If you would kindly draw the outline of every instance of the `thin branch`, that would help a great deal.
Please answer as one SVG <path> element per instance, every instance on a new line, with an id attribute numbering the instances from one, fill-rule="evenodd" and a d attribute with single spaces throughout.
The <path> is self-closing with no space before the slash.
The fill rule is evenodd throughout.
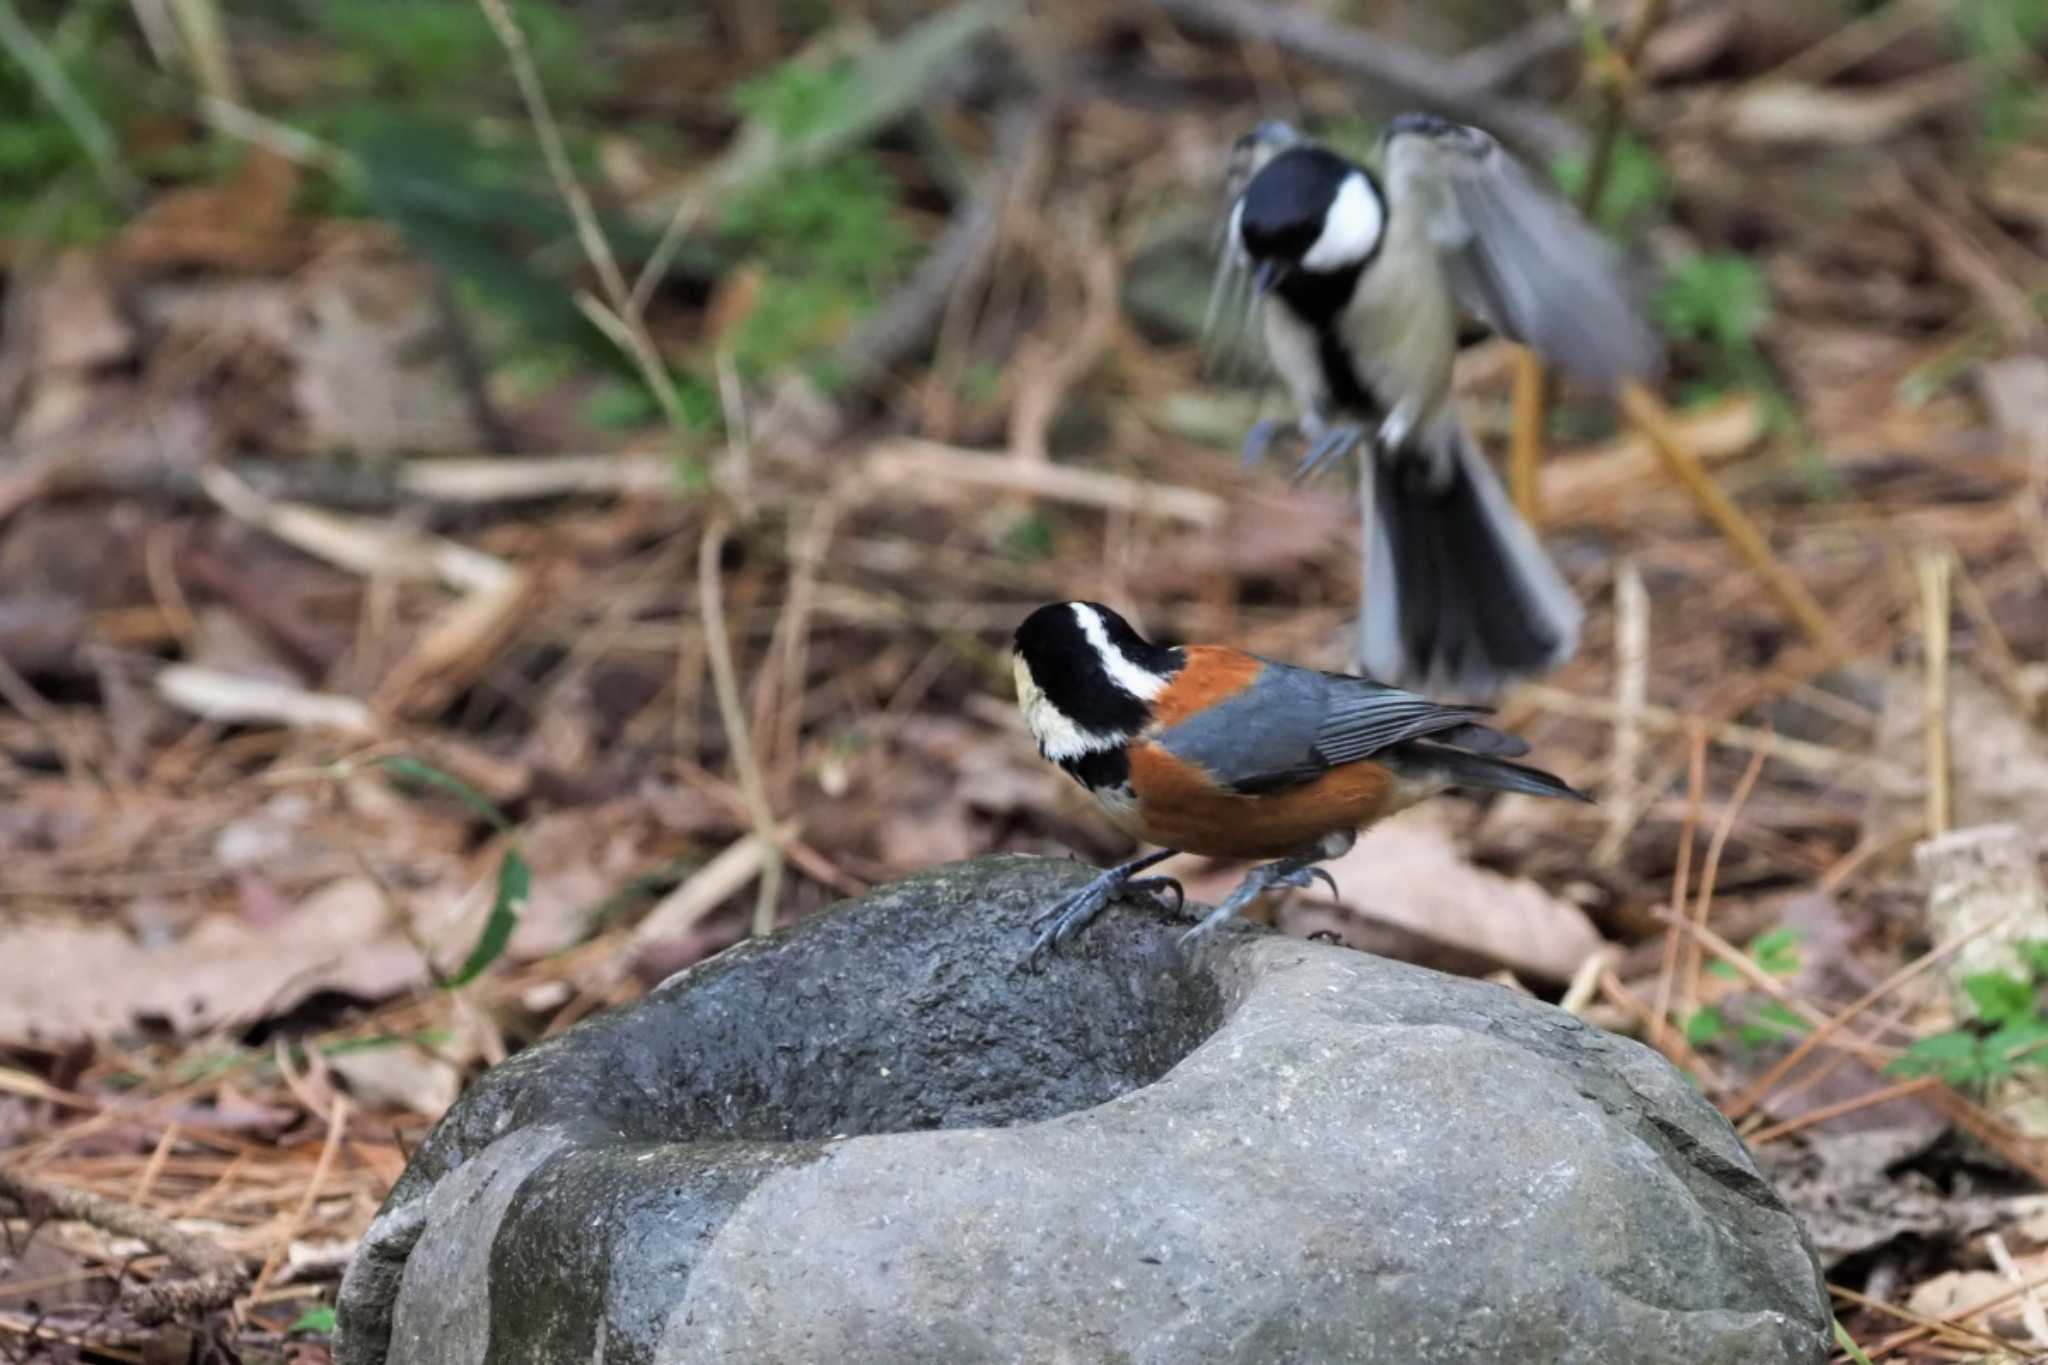
<path id="1" fill-rule="evenodd" d="M 81 1221 L 114 1235 L 137 1238 L 163 1254 L 194 1278 L 124 1289 L 121 1304 L 139 1322 L 152 1326 L 180 1316 L 201 1314 L 223 1308 L 236 1299 L 246 1280 L 238 1260 L 211 1239 L 183 1231 L 162 1217 L 128 1203 L 90 1192 L 41 1182 L 17 1170 L 0 1168 L 0 1196 L 18 1204 L 29 1218 L 53 1217 Z"/>
<path id="2" fill-rule="evenodd" d="M 1586 150 L 1587 140 L 1582 130 L 1542 106 L 1493 94 L 1490 87 L 1475 82 L 1475 70 L 1353 27 L 1336 23 L 1305 6 L 1260 3 L 1256 0 L 1143 0 L 1189 30 L 1265 43 L 1284 53 L 1359 77 L 1405 100 L 1485 128 L 1507 141 L 1527 146 L 1549 156 Z"/>
<path id="3" fill-rule="evenodd" d="M 772 931 L 783 870 L 781 841 L 760 767 L 755 757 L 723 608 L 720 560 L 729 525 L 722 516 L 707 527 L 699 547 L 698 587 L 715 693 L 735 769 L 754 830 L 764 846 L 752 931 L 758 936 Z"/>
<path id="4" fill-rule="evenodd" d="M 629 294 L 622 273 L 596 216 L 591 201 L 576 175 L 522 30 L 502 0 L 477 0 L 507 53 L 529 117 L 539 138 L 547 165 L 558 191 L 571 212 L 581 246 L 598 274 L 612 308 L 623 311 Z"/>

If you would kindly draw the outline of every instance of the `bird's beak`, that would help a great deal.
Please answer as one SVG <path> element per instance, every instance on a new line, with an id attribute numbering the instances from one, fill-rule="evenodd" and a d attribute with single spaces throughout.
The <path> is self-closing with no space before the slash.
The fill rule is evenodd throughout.
<path id="1" fill-rule="evenodd" d="M 1254 280 L 1255 290 L 1262 295 L 1269 293 L 1288 273 L 1288 268 L 1285 263 L 1278 260 L 1268 259 L 1260 264 L 1255 271 Z"/>

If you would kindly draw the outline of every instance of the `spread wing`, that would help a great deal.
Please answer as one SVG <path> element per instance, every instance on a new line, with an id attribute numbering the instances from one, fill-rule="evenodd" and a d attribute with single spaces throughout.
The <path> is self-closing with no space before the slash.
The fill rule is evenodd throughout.
<path id="1" fill-rule="evenodd" d="M 1536 179 L 1530 170 L 1483 131 L 1424 115 L 1403 115 L 1390 123 L 1385 139 L 1386 169 L 1394 201 L 1422 207 L 1459 305 L 1503 335 L 1529 346 L 1581 384 L 1611 394 L 1629 379 L 1652 380 L 1663 368 L 1662 343 L 1632 296 L 1620 254 L 1565 201 Z"/>
<path id="2" fill-rule="evenodd" d="M 1214 355 L 1231 357 L 1241 365 L 1254 360 L 1258 350 L 1256 343 L 1247 343 L 1256 303 L 1250 265 L 1234 227 L 1237 207 L 1248 184 L 1279 151 L 1308 140 L 1289 123 L 1268 120 L 1238 138 L 1229 152 L 1224 181 L 1224 211 L 1218 224 L 1215 246 L 1216 263 L 1202 334 Z"/>
<path id="3" fill-rule="evenodd" d="M 1368 758 L 1413 740 L 1428 738 L 1487 754 L 1511 756 L 1527 751 L 1522 741 L 1475 723 L 1484 708 L 1439 705 L 1419 696 L 1360 677 L 1309 670 L 1267 660 L 1259 676 L 1241 692 L 1202 711 L 1155 737 L 1173 755 L 1201 765 L 1229 788 L 1251 795 L 1305 783 L 1334 767 Z"/>

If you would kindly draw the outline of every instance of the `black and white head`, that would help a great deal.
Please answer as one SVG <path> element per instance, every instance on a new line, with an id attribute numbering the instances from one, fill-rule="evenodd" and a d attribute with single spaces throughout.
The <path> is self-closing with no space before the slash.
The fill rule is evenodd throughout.
<path id="1" fill-rule="evenodd" d="M 1368 170 L 1323 147 L 1302 143 L 1273 155 L 1249 182 L 1232 213 L 1231 236 L 1251 262 L 1262 291 L 1299 272 L 1317 276 L 1352 275 L 1369 263 L 1380 250 L 1388 218 L 1381 189 Z"/>
<path id="2" fill-rule="evenodd" d="M 1149 644 L 1118 613 L 1093 602 L 1067 602 L 1039 607 L 1015 632 L 1015 675 L 1019 706 L 1043 756 L 1075 772 L 1092 756 L 1118 751 L 1150 723 L 1152 701 L 1163 692 L 1183 663 L 1181 651 Z"/>

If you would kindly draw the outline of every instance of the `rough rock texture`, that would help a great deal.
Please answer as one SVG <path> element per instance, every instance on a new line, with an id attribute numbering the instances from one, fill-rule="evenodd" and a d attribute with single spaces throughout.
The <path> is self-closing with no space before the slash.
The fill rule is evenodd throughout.
<path id="1" fill-rule="evenodd" d="M 632 1006 L 593 1020 L 494 1069 L 444 1119 L 391 1195 L 343 1284 L 339 1364 L 830 1362 L 835 1365 L 1036 1361 L 1628 1365 L 1816 1365 L 1829 1355 L 1828 1309 L 1811 1250 L 1724 1120 L 1655 1054 L 1504 989 L 1261 932 L 1231 934 L 1192 964 L 1173 949 L 1179 927 L 1148 907 L 1117 906 L 1044 970 L 1017 971 L 1032 917 L 1085 875 L 1074 864 L 1003 857 L 934 870 L 685 972 Z"/>

